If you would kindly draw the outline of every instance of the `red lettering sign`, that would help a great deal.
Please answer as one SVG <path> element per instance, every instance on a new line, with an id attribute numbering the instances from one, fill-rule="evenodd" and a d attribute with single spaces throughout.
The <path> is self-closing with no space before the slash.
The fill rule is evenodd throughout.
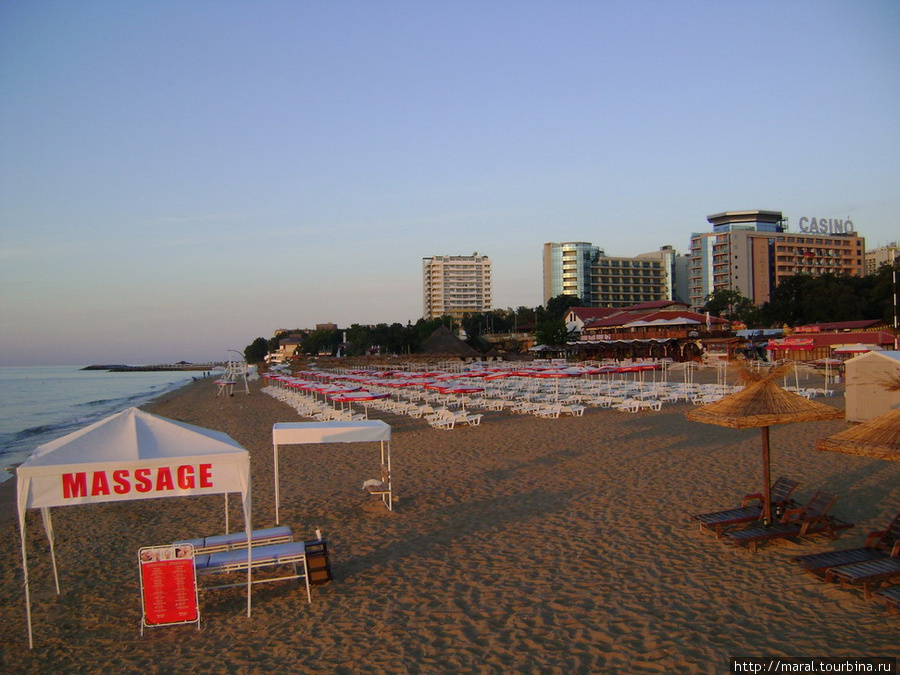
<path id="1" fill-rule="evenodd" d="M 82 497 L 87 495 L 87 490 L 86 473 L 81 472 L 76 474 L 63 474 L 62 478 L 64 499 Z"/>
<path id="2" fill-rule="evenodd" d="M 212 474 L 211 476 L 212 468 L 212 464 L 202 464 L 199 466 L 200 472 L 200 487 L 203 488 L 209 487 L 213 487 Z"/>
<path id="3" fill-rule="evenodd" d="M 62 489 L 65 500 L 86 497 L 107 496 L 113 493 L 120 495 L 128 495 L 133 490 L 140 493 L 159 492 L 173 492 L 177 490 L 192 490 L 196 488 L 214 488 L 212 464 L 200 464 L 196 466 L 187 464 L 176 467 L 138 468 L 133 473 L 125 468 L 112 471 L 111 477 L 107 471 L 95 471 L 90 473 L 90 485 L 87 472 L 62 474 Z"/>
<path id="4" fill-rule="evenodd" d="M 147 468 L 143 468 L 135 470 L 136 490 L 139 492 L 149 492 L 152 487 L 152 483 L 149 477 L 151 469 Z"/>
<path id="5" fill-rule="evenodd" d="M 190 465 L 183 465 L 178 468 L 177 474 L 178 486 L 182 489 L 190 489 L 194 488 L 194 467 Z"/>

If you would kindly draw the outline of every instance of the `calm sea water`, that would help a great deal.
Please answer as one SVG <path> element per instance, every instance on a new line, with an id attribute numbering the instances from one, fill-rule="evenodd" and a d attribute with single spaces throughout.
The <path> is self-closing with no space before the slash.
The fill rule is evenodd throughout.
<path id="1" fill-rule="evenodd" d="M 80 366 L 63 367 L 0 367 L 0 482 L 7 480 L 13 476 L 4 468 L 24 461 L 37 446 L 129 407 L 139 406 L 168 391 L 183 385 L 195 377 L 203 376 L 203 372 L 158 372 L 112 373 L 105 371 L 83 371 Z"/>

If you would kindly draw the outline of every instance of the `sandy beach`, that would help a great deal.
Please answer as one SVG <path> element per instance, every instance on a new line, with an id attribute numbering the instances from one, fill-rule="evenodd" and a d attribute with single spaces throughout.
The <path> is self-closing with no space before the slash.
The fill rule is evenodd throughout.
<path id="1" fill-rule="evenodd" d="M 311 606 L 296 581 L 256 586 L 250 619 L 241 588 L 201 594 L 202 625 L 153 628 L 140 637 L 141 600 L 136 557 L 139 547 L 225 532 L 221 497 L 133 501 L 53 510 L 62 595 L 55 595 L 47 546 L 38 514 L 28 513 L 35 647 L 28 650 L 18 528 L 9 508 L 13 480 L 2 486 L 4 515 L 0 521 L 0 672 L 270 673 L 275 672 L 359 673 L 727 673 L 732 656 L 895 657 L 900 639 L 900 616 L 858 592 L 819 582 L 790 562 L 792 555 L 863 545 L 867 532 L 884 528 L 900 508 L 900 464 L 817 451 L 813 441 L 846 428 L 842 421 L 782 425 L 772 428 L 772 473 L 802 481 L 796 497 L 802 502 L 820 488 L 840 495 L 832 513 L 857 525 L 836 540 L 780 541 L 753 553 L 702 534 L 689 515 L 738 506 L 743 495 L 761 489 L 760 433 L 687 422 L 688 403 L 680 403 L 635 415 L 592 407 L 580 418 L 546 419 L 485 410 L 483 424 L 441 432 L 420 420 L 372 411 L 393 426 L 394 513 L 360 488 L 364 480 L 378 476 L 378 449 L 371 444 L 289 447 L 282 450 L 281 520 L 306 539 L 319 527 L 329 542 L 334 581 L 314 588 Z M 303 421 L 293 409 L 260 391 L 261 382 L 252 383 L 250 396 L 217 397 L 212 381 L 200 381 L 164 397 L 145 409 L 160 415 L 228 433 L 251 452 L 255 528 L 275 524 L 271 431 L 274 422 Z M 231 521 L 240 522 L 238 499 L 232 499 Z M 843 396 L 816 399 L 843 408 Z"/>

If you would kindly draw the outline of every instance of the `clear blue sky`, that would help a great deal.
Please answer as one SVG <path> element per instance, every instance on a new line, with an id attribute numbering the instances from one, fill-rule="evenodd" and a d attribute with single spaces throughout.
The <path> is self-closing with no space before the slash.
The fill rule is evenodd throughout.
<path id="1" fill-rule="evenodd" d="M 611 255 L 632 256 L 669 244 L 686 253 L 691 232 L 708 230 L 706 215 L 731 209 L 780 209 L 796 228 L 800 216 L 851 218 L 870 248 L 900 238 L 900 3 L 869 1 L 475 1 L 217 2 L 5 0 L 0 15 L 0 364 L 143 363 L 221 358 L 280 327 L 414 321 L 421 315 L 421 260 L 430 255 L 484 253 L 493 259 L 496 307 L 538 306 L 541 302 L 541 251 L 544 241 L 590 240 Z"/>

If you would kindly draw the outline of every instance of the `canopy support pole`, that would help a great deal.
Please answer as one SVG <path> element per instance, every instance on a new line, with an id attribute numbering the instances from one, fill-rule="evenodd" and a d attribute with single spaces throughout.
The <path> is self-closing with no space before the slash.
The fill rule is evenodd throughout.
<path id="1" fill-rule="evenodd" d="M 771 499 L 770 490 L 771 490 L 770 471 L 769 427 L 761 427 L 762 445 L 763 475 L 763 523 L 768 526 L 771 522 Z"/>
<path id="2" fill-rule="evenodd" d="M 31 605 L 29 574 L 27 556 L 27 548 L 25 526 L 25 513 L 20 510 L 19 517 L 20 535 L 23 570 L 23 582 L 26 604 L 26 608 L 27 628 L 29 644 L 29 649 L 33 649 L 33 635 Z"/>
<path id="3" fill-rule="evenodd" d="M 41 511 L 44 528 L 49 543 L 51 555 L 52 567 L 57 595 L 60 595 L 60 588 L 57 569 L 57 563 L 55 553 L 55 537 L 49 507 L 42 507 Z"/>
<path id="4" fill-rule="evenodd" d="M 279 471 L 279 447 L 276 443 L 274 446 L 274 472 L 275 494 L 275 507 L 276 525 L 280 524 L 279 514 L 280 496 L 280 491 L 279 484 L 280 486 Z"/>

